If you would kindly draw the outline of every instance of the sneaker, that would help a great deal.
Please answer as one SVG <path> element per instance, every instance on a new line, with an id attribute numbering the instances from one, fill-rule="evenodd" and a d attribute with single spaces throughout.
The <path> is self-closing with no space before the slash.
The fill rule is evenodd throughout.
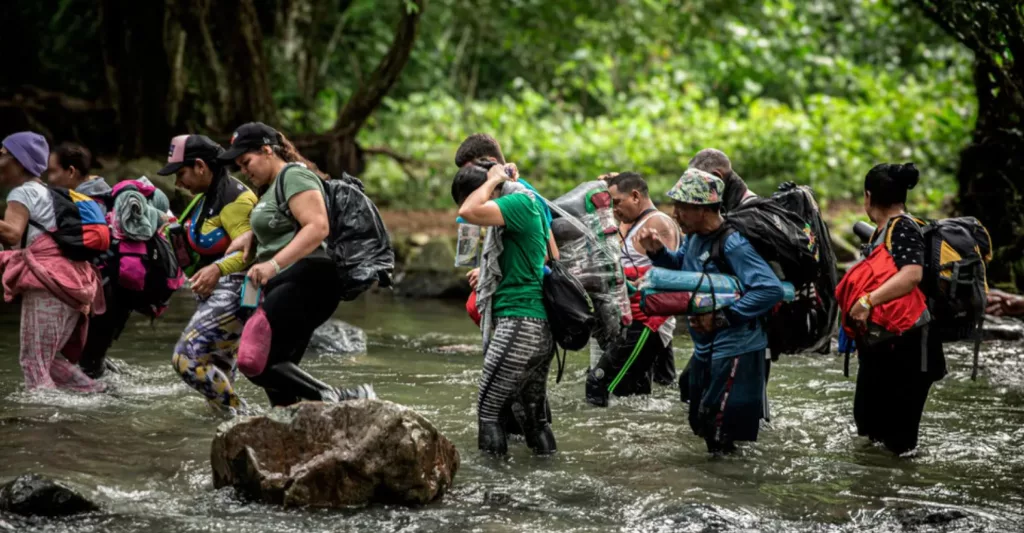
<path id="1" fill-rule="evenodd" d="M 358 399 L 378 399 L 372 385 L 368 384 L 363 384 L 355 387 L 342 389 L 336 387 L 331 391 L 332 396 L 329 400 L 326 393 L 324 401 L 342 402 L 342 401 Z"/>

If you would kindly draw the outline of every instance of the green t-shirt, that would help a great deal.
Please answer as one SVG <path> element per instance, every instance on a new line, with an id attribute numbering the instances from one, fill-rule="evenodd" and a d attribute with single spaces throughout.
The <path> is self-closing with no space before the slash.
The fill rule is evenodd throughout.
<path id="1" fill-rule="evenodd" d="M 295 237 L 297 224 L 292 218 L 282 213 L 278 205 L 273 182 L 252 210 L 250 223 L 254 234 L 258 242 L 256 257 L 257 262 L 269 261 Z M 284 179 L 285 203 L 297 194 L 311 190 L 323 191 L 321 180 L 317 175 L 303 167 L 290 167 L 275 179 Z"/>
<path id="2" fill-rule="evenodd" d="M 533 193 L 515 193 L 495 199 L 505 221 L 503 236 L 503 251 L 499 259 L 502 277 L 493 299 L 493 312 L 495 317 L 519 317 L 547 319 L 543 301 L 543 271 L 546 254 L 548 229 L 538 200 Z"/>

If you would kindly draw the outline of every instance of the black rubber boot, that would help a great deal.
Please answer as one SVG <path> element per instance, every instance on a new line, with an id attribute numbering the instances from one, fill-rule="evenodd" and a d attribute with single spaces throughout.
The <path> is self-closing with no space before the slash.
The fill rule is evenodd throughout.
<path id="1" fill-rule="evenodd" d="M 586 401 L 591 405 L 598 407 L 607 407 L 609 402 L 609 393 L 607 389 L 607 385 L 594 377 L 592 373 L 588 373 L 585 384 L 585 393 Z"/>
<path id="2" fill-rule="evenodd" d="M 507 437 L 523 436 L 523 430 L 520 422 L 523 418 L 523 410 L 522 405 L 510 398 L 506 403 L 501 415 L 500 420 L 503 429 Z"/>
<path id="3" fill-rule="evenodd" d="M 500 456 L 507 455 L 507 439 L 500 423 L 478 421 L 478 448 L 482 451 L 493 455 Z"/>
<path id="4" fill-rule="evenodd" d="M 548 413 L 546 409 L 546 401 L 529 403 L 525 406 L 525 436 L 527 444 L 536 455 L 549 455 L 555 453 L 557 449 L 556 442 L 548 417 Z"/>
<path id="5" fill-rule="evenodd" d="M 268 366 L 261 375 L 249 379 L 265 389 L 277 391 L 279 397 L 293 396 L 299 399 L 314 401 L 339 401 L 339 392 L 333 387 L 316 379 L 293 363 L 286 362 Z M 273 395 L 270 400 L 276 405 L 288 405 L 275 403 Z"/>

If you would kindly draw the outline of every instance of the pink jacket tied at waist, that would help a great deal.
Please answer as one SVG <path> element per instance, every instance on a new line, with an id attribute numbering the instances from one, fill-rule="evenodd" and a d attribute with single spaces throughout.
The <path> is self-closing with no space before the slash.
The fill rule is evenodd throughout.
<path id="1" fill-rule="evenodd" d="M 88 318 L 90 314 L 104 314 L 105 302 L 101 279 L 96 269 L 90 263 L 70 260 L 62 255 L 55 241 L 47 233 L 37 237 L 27 249 L 0 252 L 0 266 L 5 301 L 10 302 L 23 293 L 34 290 L 45 290 L 82 314 L 75 331 L 63 352 L 68 359 L 75 362 L 84 346 L 88 329 Z"/>

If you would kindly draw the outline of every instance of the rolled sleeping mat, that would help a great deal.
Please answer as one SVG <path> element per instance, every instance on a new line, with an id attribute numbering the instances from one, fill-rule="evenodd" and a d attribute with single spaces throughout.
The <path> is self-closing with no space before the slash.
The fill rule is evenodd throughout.
<path id="1" fill-rule="evenodd" d="M 641 295 L 641 307 L 644 313 L 650 316 L 668 316 L 704 314 L 716 310 L 720 310 L 730 306 L 738 300 L 742 295 L 736 292 L 728 293 L 717 293 L 713 295 L 709 293 L 701 293 L 690 291 L 654 291 L 642 290 Z"/>
<path id="2" fill-rule="evenodd" d="M 732 306 L 743 294 L 739 292 L 717 292 L 713 295 L 707 292 L 685 291 L 663 291 L 644 289 L 641 293 L 641 307 L 646 315 L 655 316 L 697 315 L 719 310 Z M 782 282 L 784 294 L 782 302 L 792 302 L 795 298 L 795 288 L 790 282 Z"/>
<path id="3" fill-rule="evenodd" d="M 742 287 L 737 277 L 728 275 L 713 273 L 711 274 L 667 269 L 656 267 L 649 270 L 639 282 L 639 288 L 665 292 L 670 291 L 684 291 L 710 293 L 727 293 L 742 292 Z"/>

